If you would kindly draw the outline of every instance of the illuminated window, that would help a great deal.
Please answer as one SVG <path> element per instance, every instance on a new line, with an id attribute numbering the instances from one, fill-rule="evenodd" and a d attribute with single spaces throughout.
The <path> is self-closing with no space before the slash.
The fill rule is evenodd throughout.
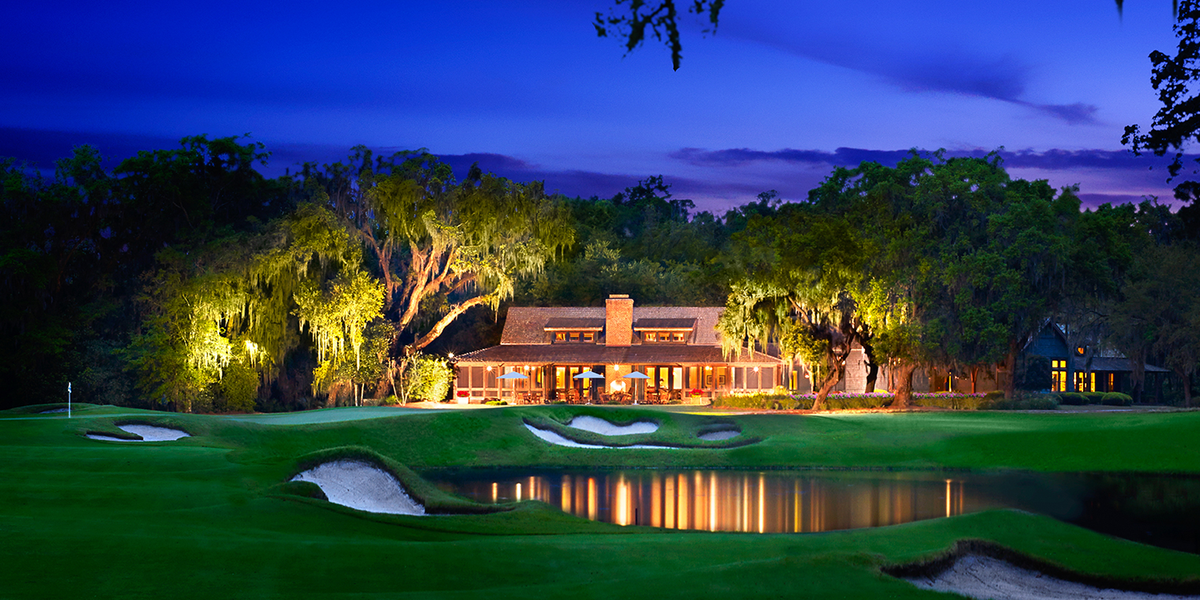
<path id="1" fill-rule="evenodd" d="M 650 342 L 665 343 L 669 342 L 678 343 L 682 343 L 686 341 L 686 332 L 654 331 L 643 331 L 642 336 L 643 342 Z"/>
<path id="2" fill-rule="evenodd" d="M 1090 374 L 1082 372 L 1076 372 L 1075 377 L 1075 390 L 1081 392 L 1090 392 L 1094 391 L 1095 379 L 1094 373 Z"/>
<path id="3" fill-rule="evenodd" d="M 580 340 L 580 332 L 569 332 L 569 341 L 574 342 L 579 342 Z"/>
<path id="4" fill-rule="evenodd" d="M 1054 360 L 1052 363 L 1052 391 L 1057 392 L 1066 392 L 1066 360 Z"/>
<path id="5" fill-rule="evenodd" d="M 567 342 L 567 332 L 556 332 L 554 338 L 556 342 Z"/>
<path id="6" fill-rule="evenodd" d="M 582 335 L 583 341 L 586 343 L 594 343 L 594 332 L 584 332 Z"/>

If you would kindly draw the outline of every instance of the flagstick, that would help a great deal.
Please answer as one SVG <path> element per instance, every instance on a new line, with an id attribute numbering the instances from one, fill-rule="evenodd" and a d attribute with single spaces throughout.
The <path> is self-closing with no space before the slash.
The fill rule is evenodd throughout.
<path id="1" fill-rule="evenodd" d="M 70 420 L 71 416 L 71 384 L 69 381 L 68 386 L 68 417 Z"/>

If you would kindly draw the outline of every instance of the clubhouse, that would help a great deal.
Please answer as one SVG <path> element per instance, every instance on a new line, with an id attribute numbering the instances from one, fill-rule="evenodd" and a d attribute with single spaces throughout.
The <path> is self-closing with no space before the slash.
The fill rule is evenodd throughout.
<path id="1" fill-rule="evenodd" d="M 570 402 L 628 402 L 657 403 L 707 401 L 717 395 L 768 391 L 784 382 L 784 364 L 779 358 L 746 348 L 731 356 L 724 355 L 716 325 L 724 307 L 636 307 L 628 295 L 611 295 L 603 307 L 510 307 L 499 345 L 456 356 L 455 398 L 462 404 L 501 400 L 511 403 Z"/>

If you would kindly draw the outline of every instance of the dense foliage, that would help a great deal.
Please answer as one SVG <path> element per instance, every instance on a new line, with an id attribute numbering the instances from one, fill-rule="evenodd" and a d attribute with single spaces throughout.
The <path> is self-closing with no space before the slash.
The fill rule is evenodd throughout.
<path id="1" fill-rule="evenodd" d="M 629 293 L 642 305 L 726 305 L 721 327 L 730 354 L 746 346 L 774 349 L 809 368 L 816 384 L 813 406 L 842 405 L 828 400 L 853 345 L 864 348 L 870 371 L 863 394 L 890 388 L 900 408 L 913 400 L 911 377 L 917 369 L 970 376 L 1002 364 L 1009 398 L 1022 383 L 1045 388 L 1044 364 L 1013 364 L 1025 341 L 1049 319 L 1063 325 L 1070 343 L 1119 351 L 1134 361 L 1136 386 L 1148 361 L 1163 364 L 1178 374 L 1181 400 L 1190 401 L 1190 380 L 1200 362 L 1200 263 L 1186 210 L 1173 213 L 1154 201 L 1082 211 L 1073 190 L 1009 178 L 996 154 L 978 160 L 915 153 L 892 168 L 871 163 L 835 171 L 802 202 L 783 203 L 771 191 L 718 217 L 674 196 L 663 177 L 649 177 L 609 199 L 546 196 L 540 183 L 515 183 L 473 168 L 461 182 L 439 159 L 421 150 L 380 157 L 356 147 L 346 163 L 303 165 L 298 174 L 269 181 L 254 169 L 268 156 L 260 144 L 186 137 L 178 150 L 141 153 L 108 171 L 94 149 L 82 146 L 49 177 L 11 160 L 0 161 L 0 280 L 4 281 L 0 374 L 14 386 L 5 403 L 24 404 L 61 399 L 70 380 L 77 399 L 188 411 L 288 410 L 396 395 L 401 400 L 446 398 L 451 373 L 443 357 L 496 343 L 508 304 L 602 306 L 609 293 Z M 879 368 L 887 365 L 890 381 L 879 381 Z"/>

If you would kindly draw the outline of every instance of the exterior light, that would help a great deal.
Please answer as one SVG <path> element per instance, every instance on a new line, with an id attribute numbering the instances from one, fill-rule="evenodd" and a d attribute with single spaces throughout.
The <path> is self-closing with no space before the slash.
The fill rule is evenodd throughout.
<path id="1" fill-rule="evenodd" d="M 449 352 L 448 354 L 448 358 L 451 359 L 455 358 L 454 357 L 454 353 L 453 352 Z"/>
<path id="2" fill-rule="evenodd" d="M 705 366 L 705 370 L 712 370 L 712 367 L 710 366 Z"/>
<path id="3" fill-rule="evenodd" d="M 760 371 L 760 367 L 759 366 L 755 366 L 753 369 L 754 372 L 757 373 Z"/>
<path id="4" fill-rule="evenodd" d="M 491 372 L 493 369 L 494 368 L 490 365 L 489 365 L 486 367 L 487 371 Z"/>
<path id="5" fill-rule="evenodd" d="M 619 371 L 620 369 L 620 365 L 615 365 L 614 363 L 613 368 L 614 371 Z"/>

